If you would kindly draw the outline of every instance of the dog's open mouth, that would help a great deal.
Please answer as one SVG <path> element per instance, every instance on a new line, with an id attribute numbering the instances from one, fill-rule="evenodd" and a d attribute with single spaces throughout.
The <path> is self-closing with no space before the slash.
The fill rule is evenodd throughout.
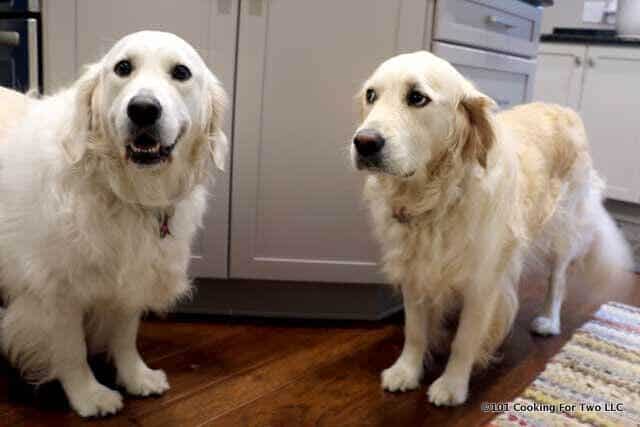
<path id="1" fill-rule="evenodd" d="M 142 133 L 126 146 L 126 158 L 131 161 L 139 165 L 153 165 L 166 162 L 171 160 L 171 154 L 176 144 L 175 142 L 169 146 L 163 146 L 151 135 L 147 133 Z"/>

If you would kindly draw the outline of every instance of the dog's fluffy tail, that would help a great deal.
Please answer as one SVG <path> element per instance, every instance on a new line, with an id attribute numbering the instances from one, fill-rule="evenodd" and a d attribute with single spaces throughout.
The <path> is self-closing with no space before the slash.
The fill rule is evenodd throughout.
<path id="1" fill-rule="evenodd" d="M 595 227 L 592 241 L 585 254 L 579 261 L 579 266 L 586 279 L 599 285 L 631 280 L 634 269 L 634 258 L 630 247 L 621 231 L 614 220 L 606 210 L 602 203 L 597 203 L 593 210 Z"/>

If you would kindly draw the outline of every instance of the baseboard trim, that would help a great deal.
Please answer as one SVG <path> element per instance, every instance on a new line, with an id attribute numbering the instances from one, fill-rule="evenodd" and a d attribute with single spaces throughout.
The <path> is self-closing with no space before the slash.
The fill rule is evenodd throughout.
<path id="1" fill-rule="evenodd" d="M 605 206 L 612 216 L 616 219 L 631 223 L 640 225 L 640 205 L 633 203 L 614 200 L 609 199 L 605 201 Z"/>
<path id="2" fill-rule="evenodd" d="M 178 305 L 174 312 L 182 314 L 199 314 L 280 318 L 374 320 L 380 320 L 396 313 L 402 309 L 401 294 L 389 286 L 380 284 L 347 284 L 292 282 L 245 280 L 196 279 L 194 282 L 195 292 L 191 300 Z"/>

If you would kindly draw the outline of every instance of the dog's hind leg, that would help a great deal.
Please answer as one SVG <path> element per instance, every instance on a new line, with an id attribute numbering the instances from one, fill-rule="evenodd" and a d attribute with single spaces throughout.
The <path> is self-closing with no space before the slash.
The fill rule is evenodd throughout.
<path id="1" fill-rule="evenodd" d="M 73 302 L 66 302 L 63 309 L 57 308 L 52 317 L 52 325 L 50 338 L 53 375 L 60 381 L 72 407 L 80 415 L 84 417 L 102 416 L 115 413 L 122 408 L 122 397 L 117 391 L 112 390 L 101 384 L 95 378 L 87 361 L 87 349 L 84 326 L 84 312 L 79 308 L 74 307 Z"/>
<path id="2" fill-rule="evenodd" d="M 114 413 L 122 407 L 122 400 L 120 394 L 100 384 L 95 378 L 88 364 L 83 321 L 83 311 L 71 301 L 56 301 L 50 300 L 45 304 L 40 298 L 29 295 L 23 295 L 11 301 L 1 321 L 0 328 L 0 339 L 3 349 L 9 360 L 29 382 L 40 383 L 55 379 L 60 381 L 73 409 L 82 416 L 87 417 Z"/>
<path id="3" fill-rule="evenodd" d="M 150 369 L 142 359 L 136 347 L 136 341 L 139 323 L 140 311 L 114 311 L 109 321 L 112 326 L 109 330 L 111 334 L 107 342 L 109 354 L 113 360 L 117 371 L 117 382 L 126 388 L 127 392 L 133 395 L 144 396 L 161 394 L 170 388 L 165 373 L 161 370 Z"/>
<path id="4" fill-rule="evenodd" d="M 533 332 L 542 335 L 558 335 L 561 329 L 560 324 L 561 308 L 566 293 L 567 271 L 571 263 L 585 251 L 591 239 L 588 229 L 571 224 L 564 224 L 561 218 L 552 220 L 551 230 L 564 229 L 564 232 L 549 232 L 553 237 L 551 241 L 551 273 L 549 279 L 547 291 L 541 312 L 532 322 L 530 327 Z"/>
<path id="5" fill-rule="evenodd" d="M 531 330 L 536 333 L 542 335 L 558 335 L 560 332 L 560 318 L 562 303 L 565 295 L 566 289 L 567 268 L 572 260 L 572 251 L 566 251 L 569 252 L 562 255 L 558 254 L 552 266 L 552 269 L 542 311 L 531 323 Z"/>
<path id="6" fill-rule="evenodd" d="M 50 333 L 50 320 L 46 312 L 42 311 L 40 306 L 34 298 L 23 296 L 11 301 L 9 305 L 1 310 L 0 321 L 0 342 L 3 353 L 11 364 L 20 371 L 21 375 L 29 382 L 37 384 L 52 380 L 52 373 L 50 356 L 51 350 L 49 337 Z"/>
<path id="7" fill-rule="evenodd" d="M 423 374 L 423 366 L 427 343 L 427 308 L 419 295 L 412 286 L 402 286 L 405 315 L 405 340 L 401 355 L 393 365 L 382 372 L 382 388 L 391 391 L 404 391 L 414 389 L 418 387 Z"/>

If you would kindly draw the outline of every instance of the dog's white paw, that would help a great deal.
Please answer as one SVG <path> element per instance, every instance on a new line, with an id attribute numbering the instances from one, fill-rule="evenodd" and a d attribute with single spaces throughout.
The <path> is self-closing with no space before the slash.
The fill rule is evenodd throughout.
<path id="1" fill-rule="evenodd" d="M 118 384 L 124 386 L 128 393 L 133 395 L 140 396 L 158 395 L 163 393 L 170 388 L 166 375 L 163 370 L 152 370 L 145 366 L 138 369 L 135 374 L 121 377 L 118 378 Z"/>
<path id="2" fill-rule="evenodd" d="M 560 322 L 551 318 L 543 316 L 538 316 L 532 321 L 531 326 L 531 330 L 536 333 L 542 335 L 558 335 L 560 332 Z"/>
<path id="3" fill-rule="evenodd" d="M 459 379 L 452 376 L 444 374 L 430 385 L 428 392 L 429 401 L 437 406 L 453 406 L 461 404 L 466 401 L 468 390 L 468 379 Z"/>
<path id="4" fill-rule="evenodd" d="M 386 390 L 394 392 L 398 390 L 402 392 L 415 389 L 419 387 L 422 374 L 422 366 L 417 367 L 413 367 L 403 361 L 399 360 L 389 368 L 383 371 L 381 375 L 382 383 L 382 387 Z"/>
<path id="5" fill-rule="evenodd" d="M 121 410 L 123 406 L 122 397 L 120 393 L 114 390 L 108 388 L 98 383 L 96 383 L 87 390 L 69 397 L 70 403 L 73 409 L 82 417 L 93 417 L 104 416 L 114 414 Z"/>

